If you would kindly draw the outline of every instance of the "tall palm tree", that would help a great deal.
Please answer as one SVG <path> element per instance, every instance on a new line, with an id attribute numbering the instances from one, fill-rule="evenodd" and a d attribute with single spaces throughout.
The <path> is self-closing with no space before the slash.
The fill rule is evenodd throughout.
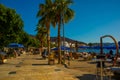
<path id="1" fill-rule="evenodd" d="M 53 4 L 52 0 L 46 0 L 45 3 L 46 4 L 40 4 L 39 6 L 39 10 L 37 14 L 37 17 L 39 17 L 39 24 L 44 24 L 45 27 L 46 25 L 47 31 L 47 38 L 48 50 L 48 54 L 50 54 L 50 25 L 53 14 L 52 9 Z"/>
<path id="2" fill-rule="evenodd" d="M 61 24 L 67 23 L 69 21 L 74 17 L 74 11 L 73 10 L 69 8 L 69 5 L 73 3 L 72 0 L 55 0 L 54 5 L 56 6 L 54 10 L 55 13 L 53 14 L 55 14 L 54 19 L 53 23 L 54 22 L 56 24 L 58 24 L 58 52 L 59 56 L 58 63 L 61 64 L 61 55 L 60 44 L 61 46 L 60 34 L 61 30 L 60 32 L 61 28 Z"/>
<path id="3" fill-rule="evenodd" d="M 37 33 L 36 38 L 40 41 L 40 45 L 41 53 L 43 51 L 43 47 L 45 44 L 46 40 L 44 39 L 46 39 L 46 35 L 47 31 L 45 27 L 39 26 L 38 25 L 36 29 Z"/>

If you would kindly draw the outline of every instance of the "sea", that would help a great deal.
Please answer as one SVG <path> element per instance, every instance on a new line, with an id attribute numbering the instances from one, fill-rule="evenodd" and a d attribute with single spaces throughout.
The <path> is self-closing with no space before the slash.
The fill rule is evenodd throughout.
<path id="1" fill-rule="evenodd" d="M 82 53 L 81 52 L 93 53 L 100 54 L 100 51 L 102 50 L 98 49 L 78 49 L 78 52 Z M 103 49 L 103 53 L 106 54 L 110 52 L 110 50 L 114 51 L 113 52 L 113 54 L 116 54 L 117 51 L 115 50 L 117 49 Z M 119 52 L 120 54 L 120 50 L 119 48 Z"/>

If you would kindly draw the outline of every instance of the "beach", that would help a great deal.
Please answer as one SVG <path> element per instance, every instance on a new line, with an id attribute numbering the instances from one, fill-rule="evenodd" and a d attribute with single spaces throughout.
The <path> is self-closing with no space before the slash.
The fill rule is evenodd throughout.
<path id="1" fill-rule="evenodd" d="M 22 54 L 22 55 L 16 58 L 8 59 L 6 63 L 0 65 L 0 71 L 1 71 L 0 73 L 1 77 L 0 75 L 0 80 L 95 80 L 96 76 L 95 77 L 96 73 L 96 63 L 95 63 L 92 61 L 84 61 L 81 57 L 80 59 L 72 60 L 70 61 L 70 65 L 65 66 L 65 65 L 57 64 L 57 60 L 56 60 L 54 65 L 48 65 L 48 60 L 46 59 L 43 60 L 40 55 L 30 55 Z M 66 59 L 66 65 L 67 63 L 68 62 Z"/>

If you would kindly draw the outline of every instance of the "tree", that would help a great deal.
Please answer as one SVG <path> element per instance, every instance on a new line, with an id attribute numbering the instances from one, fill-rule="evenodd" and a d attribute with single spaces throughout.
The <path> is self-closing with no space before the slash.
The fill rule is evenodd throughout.
<path id="1" fill-rule="evenodd" d="M 92 47 L 94 44 L 92 43 L 88 43 L 88 46 Z"/>
<path id="2" fill-rule="evenodd" d="M 38 10 L 37 16 L 39 19 L 39 24 L 44 24 L 45 28 L 46 26 L 47 32 L 47 38 L 48 50 L 48 54 L 50 54 L 50 26 L 51 20 L 53 16 L 53 14 L 52 10 L 53 4 L 52 0 L 45 0 L 45 4 L 40 4 L 39 7 L 39 12 Z"/>
<path id="3" fill-rule="evenodd" d="M 23 22 L 21 18 L 16 12 L 14 9 L 12 9 L 8 8 L 1 4 L 0 5 L 0 43 L 1 41 L 0 45 L 3 46 L 5 46 L 9 44 L 11 42 L 19 42 L 21 38 L 20 37 L 20 33 L 23 32 Z"/>
<path id="4" fill-rule="evenodd" d="M 55 4 L 54 13 L 55 11 L 54 16 L 55 14 L 54 19 L 53 23 L 56 24 L 54 25 L 58 24 L 58 50 L 59 56 L 58 63 L 61 63 L 61 57 L 60 44 L 61 46 L 60 34 L 61 30 L 60 32 L 61 28 L 61 24 L 67 23 L 69 21 L 74 17 L 74 11 L 73 10 L 69 8 L 69 5 L 73 3 L 72 0 L 55 0 L 54 6 Z"/>
<path id="5" fill-rule="evenodd" d="M 33 38 L 23 30 L 24 23 L 23 22 L 19 14 L 18 15 L 14 9 L 12 9 L 8 8 L 1 4 L 0 5 L 0 47 L 2 47 L 6 46 L 10 43 L 14 42 L 24 44 L 24 46 L 28 47 L 29 46 L 33 46 L 37 47 L 39 45 L 39 41 L 37 39 Z"/>
<path id="6" fill-rule="evenodd" d="M 50 35 L 49 37 L 50 33 L 50 24 L 54 25 L 52 26 L 56 26 L 57 23 L 58 25 L 58 48 L 59 56 L 58 63 L 61 63 L 61 59 L 60 46 L 60 41 L 61 43 L 60 38 L 60 34 L 61 24 L 64 23 L 62 24 L 66 23 L 74 17 L 74 11 L 68 7 L 72 2 L 72 0 L 46 0 L 45 3 L 46 4 L 40 4 L 40 8 L 38 12 L 37 17 L 41 18 L 39 20 L 39 24 L 45 24 L 45 25 L 47 29 L 47 34 L 48 38 L 47 36 L 48 48 L 48 55 L 50 52 Z"/>
<path id="7" fill-rule="evenodd" d="M 45 46 L 46 39 L 45 41 L 46 37 L 46 33 L 47 33 L 46 27 L 41 27 L 43 26 L 38 25 L 36 30 L 37 32 L 36 38 L 40 41 L 40 43 L 41 53 L 43 50 L 43 46 Z"/>

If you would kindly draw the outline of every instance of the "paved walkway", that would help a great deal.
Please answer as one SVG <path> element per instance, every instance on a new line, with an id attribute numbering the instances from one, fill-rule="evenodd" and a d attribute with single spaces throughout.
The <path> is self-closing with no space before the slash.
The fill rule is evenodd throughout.
<path id="1" fill-rule="evenodd" d="M 78 80 L 78 78 L 75 78 L 72 74 L 68 74 L 70 73 L 64 71 L 61 66 L 60 68 L 58 64 L 57 66 L 55 65 L 48 65 L 47 62 L 48 64 L 47 60 L 42 60 L 39 55 L 20 55 L 22 56 L 15 58 L 11 59 L 7 59 L 9 60 L 4 64 L 0 64 L 0 80 Z"/>

